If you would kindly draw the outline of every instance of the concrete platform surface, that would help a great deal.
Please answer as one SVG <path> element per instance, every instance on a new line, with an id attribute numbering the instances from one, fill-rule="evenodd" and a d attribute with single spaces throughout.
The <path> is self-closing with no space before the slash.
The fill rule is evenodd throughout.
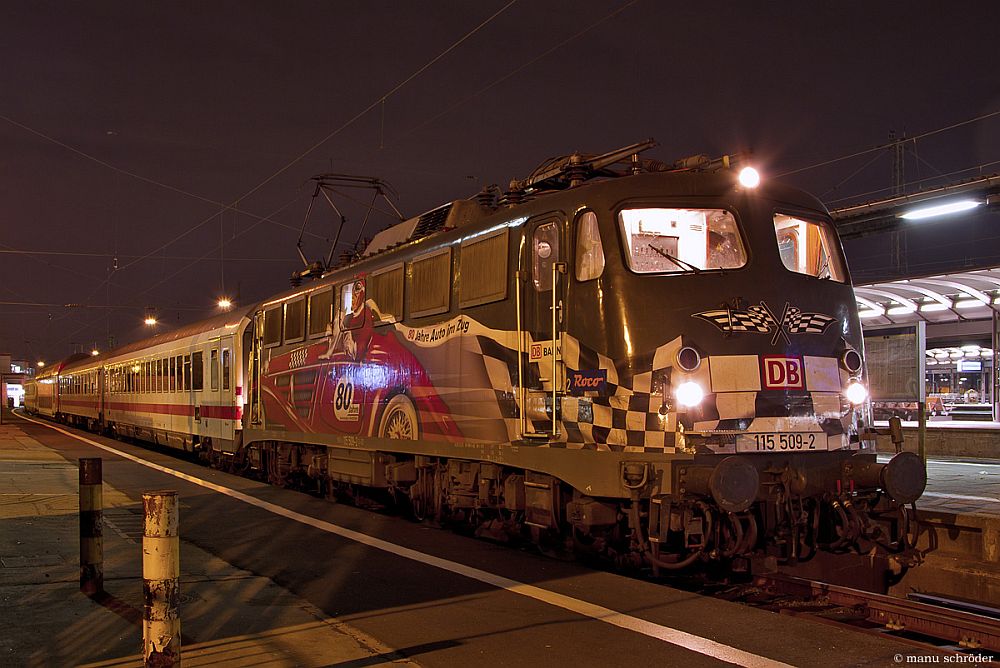
<path id="1" fill-rule="evenodd" d="M 918 510 L 963 514 L 974 514 L 1000 517 L 1000 461 L 941 458 L 930 457 L 927 462 L 928 483 L 925 493 L 917 503 Z M 879 455 L 879 461 L 888 461 L 890 455 Z"/>
<path id="2" fill-rule="evenodd" d="M 142 508 L 109 484 L 104 485 L 105 596 L 94 600 L 79 592 L 78 468 L 4 420 L 0 428 L 0 666 L 133 666 L 142 664 L 142 594 L 141 561 Z M 324 615 L 319 609 L 275 584 L 272 580 L 235 567 L 187 542 L 181 542 L 182 652 L 184 665 L 245 666 L 415 665 L 354 627 Z"/>

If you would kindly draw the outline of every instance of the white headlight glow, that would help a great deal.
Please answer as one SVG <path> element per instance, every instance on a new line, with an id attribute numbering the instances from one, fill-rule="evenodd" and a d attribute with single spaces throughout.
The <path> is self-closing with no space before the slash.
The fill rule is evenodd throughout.
<path id="1" fill-rule="evenodd" d="M 704 393 L 699 384 L 689 381 L 681 384 L 677 387 L 675 394 L 679 405 L 683 407 L 694 407 L 701 403 Z"/>
<path id="2" fill-rule="evenodd" d="M 760 174 L 754 167 L 744 167 L 739 173 L 738 178 L 740 185 L 746 188 L 756 188 L 760 183 Z"/>
<path id="3" fill-rule="evenodd" d="M 850 402 L 855 405 L 861 404 L 868 398 L 868 392 L 864 385 L 856 381 L 849 384 L 845 391 L 845 395 Z"/>

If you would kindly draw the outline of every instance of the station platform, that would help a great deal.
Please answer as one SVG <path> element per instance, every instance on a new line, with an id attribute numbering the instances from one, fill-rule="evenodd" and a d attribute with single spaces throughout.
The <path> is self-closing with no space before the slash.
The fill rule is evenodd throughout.
<path id="1" fill-rule="evenodd" d="M 932 457 L 982 459 L 1000 461 L 1000 422 L 986 421 L 965 421 L 931 420 L 926 423 L 925 447 L 927 456 Z M 914 421 L 903 421 L 904 449 L 916 452 L 918 440 L 918 423 Z M 881 453 L 894 453 L 894 447 L 888 435 L 879 435 L 877 442 L 877 450 Z M 886 430 L 889 423 L 875 421 L 875 427 L 880 430 Z"/>
<path id="2" fill-rule="evenodd" d="M 78 466 L 23 432 L 15 417 L 5 411 L 0 429 L 0 626 L 0 666 L 141 666 L 143 590 L 141 568 L 142 506 L 113 486 L 104 482 L 104 558 L 106 595 L 92 599 L 79 592 L 79 559 Z M 183 544 L 181 561 L 182 651 L 184 666 L 246 666 L 413 665 L 359 630 L 324 615 L 319 609 L 266 578 L 235 567 L 190 543 Z"/>
<path id="3" fill-rule="evenodd" d="M 115 449 L 153 457 L 160 468 L 174 467 L 188 477 L 177 479 L 6 415 L 0 431 L 0 665 L 141 666 L 141 510 L 136 490 L 178 487 L 181 501 L 182 650 L 184 665 L 259 666 L 400 666 L 535 665 L 562 662 L 583 665 L 748 665 L 780 668 L 828 662 L 832 665 L 883 666 L 935 653 L 895 639 L 836 629 L 813 621 L 780 615 L 530 554 L 231 476 L 127 444 L 85 434 Z M 78 591 L 77 456 L 105 456 L 105 598 L 90 599 Z M 255 501 L 249 505 L 191 483 L 199 475 Z M 374 537 L 363 542 L 320 530 L 332 523 Z M 933 487 L 942 495 L 958 491 L 948 469 L 936 469 L 942 480 Z M 371 549 L 380 537 L 409 546 L 394 552 Z"/>

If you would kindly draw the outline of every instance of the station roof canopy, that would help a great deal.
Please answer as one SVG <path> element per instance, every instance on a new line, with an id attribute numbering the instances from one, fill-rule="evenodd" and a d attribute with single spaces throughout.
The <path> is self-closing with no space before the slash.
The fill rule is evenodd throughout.
<path id="1" fill-rule="evenodd" d="M 931 323 L 942 323 L 989 319 L 994 312 L 1000 314 L 1000 266 L 995 267 L 922 277 L 856 285 L 855 293 L 863 326 L 870 326 L 913 323 L 920 321 Z"/>
<path id="2" fill-rule="evenodd" d="M 841 239 L 846 240 L 895 231 L 906 227 L 906 218 L 915 217 L 921 208 L 926 211 L 939 205 L 962 201 L 982 205 L 987 209 L 997 210 L 1000 206 L 1000 175 L 977 177 L 944 186 L 934 187 L 911 193 L 830 210 Z"/>

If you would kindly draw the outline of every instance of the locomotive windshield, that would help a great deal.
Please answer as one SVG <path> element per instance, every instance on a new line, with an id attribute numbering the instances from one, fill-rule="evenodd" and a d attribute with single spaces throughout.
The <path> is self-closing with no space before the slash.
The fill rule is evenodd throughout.
<path id="1" fill-rule="evenodd" d="M 816 277 L 822 279 L 831 279 L 838 282 L 846 282 L 846 273 L 839 249 L 832 231 L 828 225 L 784 214 L 775 214 L 774 222 L 780 256 L 785 267 L 791 271 Z"/>
<path id="2" fill-rule="evenodd" d="M 747 257 L 737 222 L 731 212 L 720 209 L 639 208 L 622 210 L 619 215 L 621 229 L 626 242 L 628 264 L 631 270 L 640 273 L 680 273 L 739 268 L 746 264 Z"/>

